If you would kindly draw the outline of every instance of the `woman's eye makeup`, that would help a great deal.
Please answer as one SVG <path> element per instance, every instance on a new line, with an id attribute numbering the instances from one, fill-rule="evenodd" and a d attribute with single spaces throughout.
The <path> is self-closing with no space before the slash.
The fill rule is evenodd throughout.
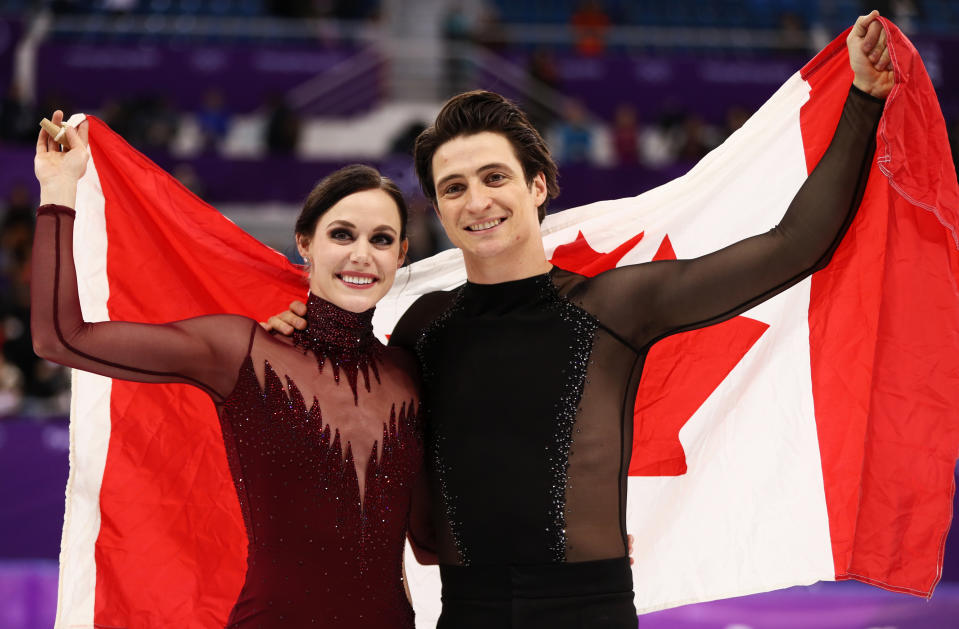
<path id="1" fill-rule="evenodd" d="M 349 242 L 354 240 L 358 236 L 349 229 L 343 228 L 334 228 L 328 232 L 328 236 L 331 240 L 339 242 Z M 394 235 L 387 233 L 376 233 L 369 237 L 371 244 L 382 246 L 391 246 L 395 241 Z"/>
<path id="2" fill-rule="evenodd" d="M 329 233 L 329 237 L 334 240 L 340 240 L 344 241 L 353 239 L 353 234 L 349 230 L 342 228 L 338 228 L 330 231 Z"/>

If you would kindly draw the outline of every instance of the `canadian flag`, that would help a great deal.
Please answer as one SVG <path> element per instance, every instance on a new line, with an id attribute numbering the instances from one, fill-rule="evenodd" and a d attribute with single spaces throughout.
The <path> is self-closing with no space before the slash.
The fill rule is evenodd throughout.
<path id="1" fill-rule="evenodd" d="M 725 324 L 668 338 L 654 346 L 646 365 L 635 409 L 635 439 L 629 480 L 628 529 L 635 537 L 636 608 L 645 611 L 825 580 L 856 579 L 895 591 L 929 597 L 940 577 L 944 541 L 950 524 L 954 466 L 959 448 L 959 191 L 936 95 L 913 45 L 884 19 L 897 81 L 879 126 L 876 156 L 861 209 L 828 268 Z M 75 371 L 71 428 L 71 464 L 61 556 L 57 627 L 223 627 L 244 579 L 246 538 L 213 406 L 204 393 L 184 385 L 138 385 Z M 306 293 L 302 273 L 278 254 L 255 241 L 130 147 L 97 119 L 89 118 L 92 160 L 79 190 L 75 251 L 85 319 L 159 322 L 218 312 L 240 313 L 262 320 Z M 550 215 L 542 228 L 553 264 L 589 275 L 620 265 L 698 256 L 773 226 L 829 143 L 852 78 L 842 35 L 788 81 L 744 126 L 682 178 L 637 197 L 598 203 Z M 425 292 L 454 288 L 466 279 L 461 254 L 453 249 L 413 265 L 399 274 L 394 289 L 378 306 L 374 324 L 384 336 L 409 304 Z M 436 568 L 420 567 L 408 552 L 406 564 L 420 626 L 433 626 L 440 607 Z"/>

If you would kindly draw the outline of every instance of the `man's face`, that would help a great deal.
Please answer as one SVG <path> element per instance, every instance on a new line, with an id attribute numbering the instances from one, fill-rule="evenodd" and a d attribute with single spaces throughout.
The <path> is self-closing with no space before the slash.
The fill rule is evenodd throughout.
<path id="1" fill-rule="evenodd" d="M 482 132 L 476 134 L 457 137 L 441 145 L 432 158 L 433 177 L 436 188 L 438 214 L 450 240 L 468 258 L 494 258 L 505 253 L 510 256 L 531 243 L 541 249 L 541 241 L 537 207 L 545 201 L 547 192 L 544 175 L 540 172 L 528 186 L 522 168 L 509 141 L 500 133 Z"/>

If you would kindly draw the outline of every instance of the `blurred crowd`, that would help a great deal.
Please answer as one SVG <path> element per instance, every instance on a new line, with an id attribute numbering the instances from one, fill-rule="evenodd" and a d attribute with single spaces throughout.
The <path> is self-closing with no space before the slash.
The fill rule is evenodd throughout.
<path id="1" fill-rule="evenodd" d="M 178 3 L 173 0 L 49 0 L 46 4 L 58 14 L 78 14 L 101 13 L 120 15 L 153 12 L 203 13 L 225 15 L 258 16 L 268 16 L 290 18 L 326 18 L 342 20 L 369 19 L 375 18 L 379 5 L 378 0 L 258 0 L 212 1 L 196 0 Z"/>
<path id="2" fill-rule="evenodd" d="M 555 60 L 549 48 L 538 47 L 525 52 L 528 86 L 524 105 L 533 121 L 546 137 L 558 162 L 565 167 L 662 169 L 696 162 L 738 129 L 753 112 L 742 106 L 729 107 L 723 120 L 707 120 L 699 112 L 672 106 L 644 117 L 632 102 L 622 101 L 607 118 L 591 112 L 583 102 L 565 95 Z M 33 355 L 29 329 L 29 291 L 31 244 L 36 200 L 32 181 L 14 183 L 0 203 L 0 416 L 23 414 L 40 417 L 66 414 L 68 407 L 68 371 Z M 173 175 L 200 197 L 206 198 L 203 182 L 189 161 L 196 156 L 219 158 L 239 117 L 219 91 L 211 86 L 194 111 L 182 111 L 161 94 L 139 94 L 105 103 L 97 114 L 120 135 L 149 156 L 161 154 L 184 158 L 171 168 Z M 444 71 L 445 91 L 449 94 L 474 87 L 471 65 L 456 47 L 467 44 L 501 54 L 505 45 L 500 35 L 507 3 L 490 3 L 485 10 L 469 15 L 455 2 L 442 20 L 442 36 L 449 53 Z M 278 96 L 259 109 L 259 160 L 298 156 L 308 120 Z M 30 104 L 11 84 L 0 100 L 0 147 L 32 147 L 37 138 L 37 120 L 51 112 L 50 104 Z M 326 17 L 340 19 L 377 19 L 378 2 L 313 1 L 279 2 L 253 0 L 251 4 L 268 14 L 286 17 Z M 585 58 L 604 55 L 606 33 L 615 19 L 599 1 L 587 0 L 565 15 L 575 37 L 574 49 Z M 414 199 L 410 228 L 413 260 L 425 257 L 448 245 L 423 198 Z M 389 141 L 387 154 L 376 157 L 383 164 L 397 163 L 408 170 L 414 137 L 424 128 L 424 121 L 413 121 Z M 94 5 L 111 12 L 133 11 L 148 4 L 141 0 L 112 0 L 98 3 L 58 0 L 51 4 L 59 12 L 80 12 Z M 785 11 L 779 22 L 785 50 L 806 47 L 801 17 Z M 959 162 L 959 121 L 947 121 L 954 162 Z M 70 103 L 59 98 L 56 105 L 70 112 Z M 907 3 L 915 10 L 919 3 Z"/>
<path id="3" fill-rule="evenodd" d="M 700 113 L 677 107 L 665 107 L 651 121 L 643 121 L 635 105 L 630 102 L 619 102 L 610 120 L 598 119 L 590 114 L 581 101 L 568 99 L 559 115 L 552 115 L 534 106 L 527 106 L 535 117 L 535 124 L 542 130 L 558 163 L 562 165 L 585 165 L 597 167 L 637 166 L 654 169 L 659 169 L 679 164 L 693 164 L 721 143 L 748 120 L 753 112 L 739 104 L 728 108 L 721 124 L 710 124 Z"/>
<path id="4" fill-rule="evenodd" d="M 33 352 L 29 323 L 31 250 L 36 200 L 27 185 L 17 184 L 4 201 L 0 221 L 0 348 L 0 417 L 13 414 L 24 414 L 36 417 L 62 416 L 69 410 L 69 373 L 67 369 L 39 358 Z"/>

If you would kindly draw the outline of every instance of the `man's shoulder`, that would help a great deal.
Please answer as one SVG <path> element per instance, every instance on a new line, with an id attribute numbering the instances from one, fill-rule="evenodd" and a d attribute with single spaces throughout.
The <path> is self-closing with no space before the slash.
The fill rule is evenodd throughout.
<path id="1" fill-rule="evenodd" d="M 572 293 L 583 290 L 589 285 L 591 278 L 574 271 L 571 271 L 555 265 L 550 274 L 550 278 L 560 295 L 566 297 L 570 297 Z"/>
<path id="2" fill-rule="evenodd" d="M 446 291 L 434 291 L 420 296 L 406 311 L 404 318 L 408 315 L 419 320 L 423 320 L 426 325 L 448 309 L 452 304 L 456 297 L 457 289 Z"/>
<path id="3" fill-rule="evenodd" d="M 390 344 L 408 348 L 412 348 L 422 332 L 437 318 L 449 309 L 455 298 L 457 290 L 448 291 L 436 291 L 424 294 L 411 304 L 397 323 L 390 338 Z"/>

